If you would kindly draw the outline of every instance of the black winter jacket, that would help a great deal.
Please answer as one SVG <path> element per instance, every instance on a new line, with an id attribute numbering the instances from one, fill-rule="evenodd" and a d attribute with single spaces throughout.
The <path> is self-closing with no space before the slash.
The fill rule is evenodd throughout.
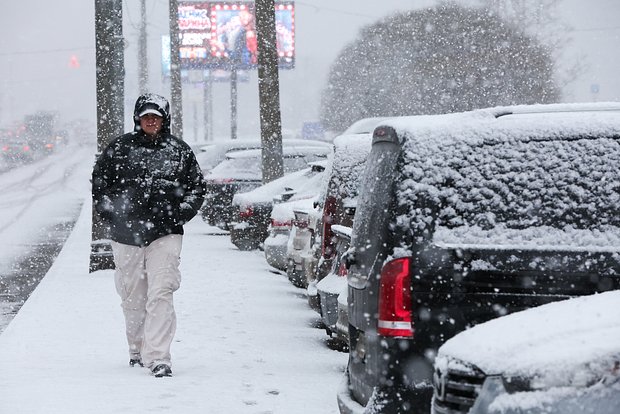
<path id="1" fill-rule="evenodd" d="M 121 136 L 112 141 L 97 159 L 93 172 L 92 183 L 92 191 L 94 206 L 100 217 L 110 225 L 110 238 L 116 242 L 138 246 L 145 246 L 157 239 L 169 234 L 183 234 L 183 225 L 196 215 L 204 201 L 205 189 L 205 182 L 194 154 L 187 144 L 165 131 L 153 140 L 139 130 Z"/>

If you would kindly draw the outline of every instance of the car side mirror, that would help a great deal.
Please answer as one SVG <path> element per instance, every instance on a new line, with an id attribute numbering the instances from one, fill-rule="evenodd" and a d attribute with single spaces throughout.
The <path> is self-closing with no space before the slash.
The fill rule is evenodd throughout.
<path id="1" fill-rule="evenodd" d="M 350 249 L 346 251 L 343 255 L 342 260 L 347 270 L 350 269 L 351 266 L 356 263 L 356 254 L 354 249 L 350 247 Z"/>

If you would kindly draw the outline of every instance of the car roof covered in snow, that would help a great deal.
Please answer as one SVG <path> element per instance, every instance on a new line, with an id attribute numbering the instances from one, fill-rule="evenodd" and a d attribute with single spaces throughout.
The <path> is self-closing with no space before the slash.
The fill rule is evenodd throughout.
<path id="1" fill-rule="evenodd" d="M 287 157 L 291 157 L 309 154 L 320 155 L 329 155 L 332 151 L 332 145 L 320 145 L 316 146 L 312 145 L 295 145 L 293 146 L 283 146 L 283 156 Z M 227 152 L 226 157 L 230 159 L 245 158 L 262 158 L 262 149 L 249 149 L 247 150 L 231 151 Z"/>

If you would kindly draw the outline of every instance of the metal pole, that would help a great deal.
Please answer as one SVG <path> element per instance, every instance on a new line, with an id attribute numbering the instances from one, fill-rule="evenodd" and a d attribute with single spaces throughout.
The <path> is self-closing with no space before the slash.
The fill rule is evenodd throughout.
<path id="1" fill-rule="evenodd" d="M 269 182 L 283 175 L 282 137 L 281 126 L 281 118 L 279 96 L 279 80 L 275 25 L 275 7 L 274 0 L 256 0 L 257 37 L 258 43 L 258 61 L 259 95 L 262 150 L 262 161 L 263 183 Z"/>
<path id="2" fill-rule="evenodd" d="M 102 152 L 112 139 L 122 134 L 124 129 L 124 45 L 122 29 L 122 0 L 95 0 L 95 31 L 96 53 L 96 87 L 97 109 L 97 145 L 98 153 Z M 112 268 L 114 267 L 110 246 L 106 241 L 108 237 L 108 230 L 93 208 L 92 213 L 91 250 L 89 271 Z"/>
<path id="3" fill-rule="evenodd" d="M 173 135 L 182 138 L 183 134 L 183 117 L 182 94 L 180 54 L 179 53 L 180 45 L 178 19 L 178 0 L 170 0 L 169 7 L 170 52 L 171 66 L 171 128 Z"/>
<path id="4" fill-rule="evenodd" d="M 197 101 L 193 99 L 192 100 L 193 121 L 193 140 L 198 143 L 198 108 Z"/>
<path id="5" fill-rule="evenodd" d="M 231 97 L 231 139 L 237 139 L 237 68 L 233 65 L 231 69 L 230 75 Z"/>
<path id="6" fill-rule="evenodd" d="M 139 71 L 139 90 L 141 95 L 148 92 L 148 67 L 147 44 L 146 17 L 146 0 L 141 0 L 141 19 L 139 35 L 138 61 Z"/>
<path id="7" fill-rule="evenodd" d="M 213 77 L 211 71 L 209 71 L 208 82 L 208 115 L 209 119 L 208 126 L 209 140 L 214 140 L 214 127 L 213 104 Z"/>
<path id="8" fill-rule="evenodd" d="M 202 74 L 205 78 L 203 82 L 203 113 L 204 135 L 204 140 L 208 141 L 212 140 L 212 116 L 211 93 L 212 84 L 211 77 L 211 70 L 207 70 L 206 75 Z"/>

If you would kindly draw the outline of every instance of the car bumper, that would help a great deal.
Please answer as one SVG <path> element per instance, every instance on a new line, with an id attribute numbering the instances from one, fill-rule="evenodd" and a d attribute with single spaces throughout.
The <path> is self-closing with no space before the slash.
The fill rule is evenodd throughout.
<path id="1" fill-rule="evenodd" d="M 98 270 L 113 269 L 115 268 L 113 253 L 111 244 L 110 240 L 106 239 L 96 240 L 91 242 L 90 264 L 89 268 L 89 272 L 93 272 Z"/>
<path id="2" fill-rule="evenodd" d="M 239 226 L 239 223 L 233 225 L 229 230 L 230 234 L 231 242 L 241 250 L 254 250 L 259 248 L 263 240 L 260 240 L 257 229 L 255 227 L 247 225 L 245 226 Z"/>
<path id="3" fill-rule="evenodd" d="M 332 333 L 336 333 L 336 324 L 338 317 L 338 294 L 322 291 L 319 288 L 318 293 L 320 300 L 321 314 L 323 322 L 326 326 Z"/>
<path id="4" fill-rule="evenodd" d="M 487 414 L 521 414 L 526 412 L 530 414 L 614 414 L 619 412 L 620 406 L 620 380 L 608 385 L 596 384 L 587 388 L 575 388 L 554 389 L 542 391 L 517 392 L 510 394 L 506 391 L 501 376 L 488 376 L 483 383 L 474 404 L 469 411 L 462 411 L 439 406 L 433 399 L 432 414 Z"/>
<path id="5" fill-rule="evenodd" d="M 339 410 L 341 414 L 363 414 L 365 408 L 357 402 L 351 398 L 349 388 L 348 373 L 345 372 L 345 374 L 338 388 L 337 395 L 337 399 Z"/>
<path id="6" fill-rule="evenodd" d="M 317 291 L 316 286 L 316 281 L 312 281 L 308 283 L 307 294 L 307 298 L 309 307 L 320 315 L 321 311 L 320 298 Z"/>
<path id="7" fill-rule="evenodd" d="M 349 333 L 348 328 L 349 324 L 348 317 L 348 308 L 346 303 L 342 303 L 341 294 L 338 298 L 338 315 L 335 328 L 338 336 L 342 341 L 348 343 L 349 339 Z"/>
<path id="8" fill-rule="evenodd" d="M 388 414 L 395 413 L 429 413 L 429 406 L 423 406 L 417 409 L 409 402 L 420 398 L 420 396 L 411 398 L 412 392 L 399 389 L 392 387 L 386 387 L 380 390 L 376 388 L 365 407 L 352 398 L 350 391 L 350 385 L 347 372 L 345 374 L 338 388 L 337 395 L 337 400 L 340 414 L 357 414 L 380 413 Z M 426 396 L 430 396 L 428 392 L 430 390 L 421 390 L 421 393 Z"/>
<path id="9" fill-rule="evenodd" d="M 287 271 L 287 244 L 288 238 L 284 235 L 277 235 L 274 237 L 271 236 L 264 240 L 264 251 L 266 260 L 268 264 L 275 268 L 283 271 Z"/>

